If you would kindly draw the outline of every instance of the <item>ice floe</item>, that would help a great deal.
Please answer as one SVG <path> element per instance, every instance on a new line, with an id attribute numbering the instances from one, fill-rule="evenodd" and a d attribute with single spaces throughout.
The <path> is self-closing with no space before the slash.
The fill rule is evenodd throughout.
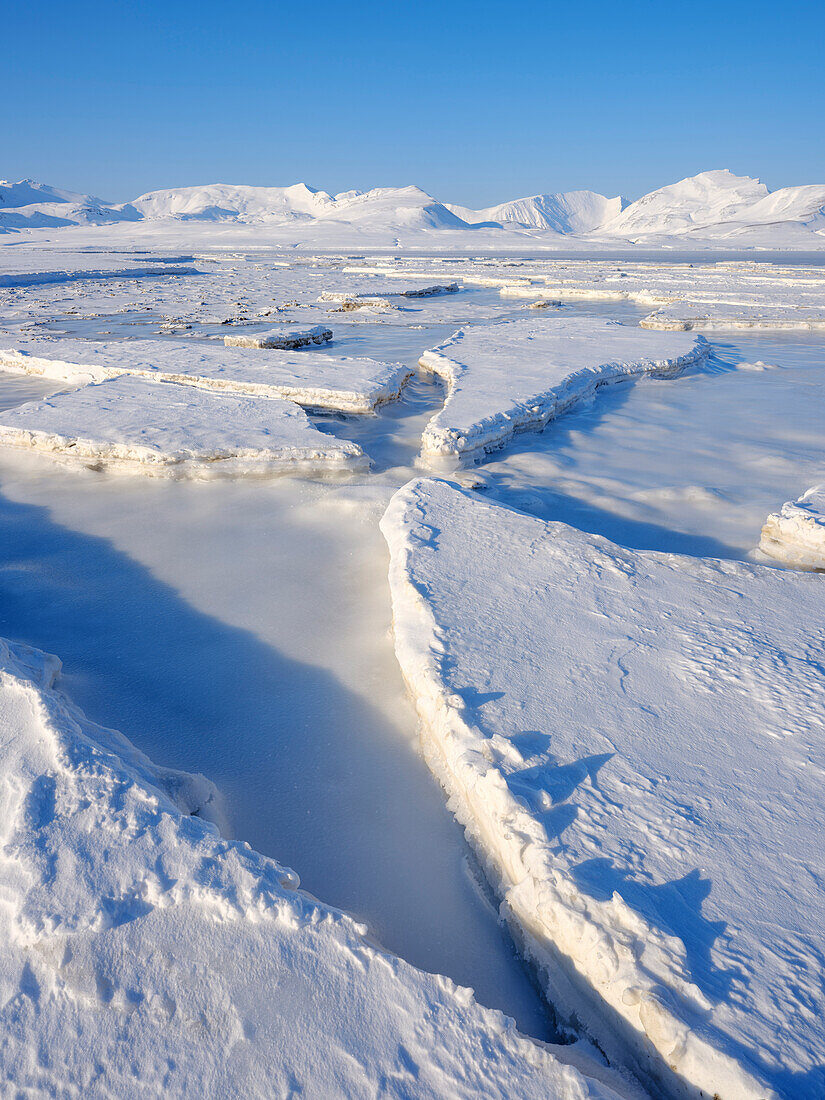
<path id="1" fill-rule="evenodd" d="M 778 513 L 773 513 L 768 516 L 762 529 L 759 549 L 771 557 L 790 565 L 801 568 L 825 570 L 825 484 L 812 487 L 796 501 L 786 502 Z"/>
<path id="2" fill-rule="evenodd" d="M 0 1058 L 5 1089 L 17 1095 L 151 1097 L 312 1095 L 320 1097 L 535 1098 L 617 1100 L 611 1088 L 558 1061 L 551 1050 L 520 1037 L 509 1018 L 478 1006 L 470 991 L 438 976 L 423 973 L 376 947 L 363 924 L 299 891 L 297 875 L 239 842 L 224 840 L 207 820 L 214 790 L 204 778 L 157 768 L 118 733 L 93 724 L 56 685 L 59 661 L 29 647 L 0 640 L 0 767 L 0 835 L 2 839 L 0 930 Z"/>
<path id="3" fill-rule="evenodd" d="M 422 457 L 426 461 L 479 459 L 487 452 L 500 448 L 517 432 L 540 429 L 576 402 L 590 396 L 601 386 L 642 374 L 668 375 L 705 359 L 710 348 L 703 338 L 673 334 L 664 338 L 610 321 L 582 317 L 574 318 L 509 321 L 459 330 L 445 343 L 423 354 L 419 365 L 443 378 L 449 390 L 444 406 L 431 420 L 422 437 Z"/>
<path id="4" fill-rule="evenodd" d="M 333 331 L 320 324 L 310 328 L 300 329 L 292 329 L 287 326 L 282 326 L 259 333 L 246 335 L 242 334 L 224 336 L 225 347 L 237 347 L 263 349 L 291 349 L 322 344 L 332 341 Z"/>
<path id="5" fill-rule="evenodd" d="M 632 551 L 559 523 L 545 523 L 439 480 L 421 479 L 397 491 L 381 524 L 388 543 L 397 657 L 420 714 L 422 745 L 528 953 L 542 970 L 552 1003 L 578 1020 L 611 1057 L 644 1073 L 669 1095 L 745 1098 L 821 1096 L 825 994 L 821 981 L 825 868 L 821 839 L 825 687 L 819 673 L 825 593 L 820 576 L 736 563 Z"/>
<path id="6" fill-rule="evenodd" d="M 359 413 L 369 412 L 382 403 L 396 398 L 412 370 L 400 364 L 313 351 L 273 352 L 261 349 L 226 348 L 209 341 L 167 340 L 92 341 L 72 339 L 55 340 L 5 340 L 0 345 L 0 368 L 9 372 L 33 374 L 75 384 L 128 374 L 242 394 L 285 398 L 305 406 Z"/>
<path id="7" fill-rule="evenodd" d="M 226 476 L 327 472 L 364 468 L 369 464 L 359 445 L 334 438 L 316 429 L 299 406 L 284 400 L 205 391 L 199 389 L 124 375 L 0 412 L 0 444 L 27 448 L 91 467 L 169 477 L 206 478 Z"/>

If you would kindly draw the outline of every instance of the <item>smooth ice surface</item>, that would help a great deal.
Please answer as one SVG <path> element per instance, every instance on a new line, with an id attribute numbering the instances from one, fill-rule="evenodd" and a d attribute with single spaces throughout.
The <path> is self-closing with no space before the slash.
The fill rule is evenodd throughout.
<path id="1" fill-rule="evenodd" d="M 0 977 L 0 1057 L 5 1088 L 42 1096 L 269 1096 L 301 1093 L 354 1097 L 550 1097 L 566 1100 L 617 1095 L 557 1061 L 549 1050 L 520 1037 L 505 1016 L 476 1006 L 471 993 L 446 979 L 422 973 L 371 944 L 362 925 L 297 890 L 298 876 L 240 844 L 227 841 L 197 815 L 207 807 L 213 791 L 203 778 L 157 769 L 119 734 L 91 723 L 54 684 L 60 662 L 36 650 L 0 640 L 0 710 L 2 774 L 0 833 L 3 842 Z"/>
<path id="2" fill-rule="evenodd" d="M 396 397 L 410 371 L 399 364 L 309 351 L 275 353 L 262 349 L 218 347 L 214 342 L 143 340 L 109 342 L 62 339 L 58 342 L 38 340 L 6 341 L 0 348 L 0 366 L 4 371 L 36 374 L 73 383 L 131 374 L 237 393 L 285 398 L 307 406 L 366 413 L 382 402 Z"/>
<path id="3" fill-rule="evenodd" d="M 422 437 L 423 458 L 477 458 L 504 445 L 516 432 L 539 429 L 577 402 L 589 397 L 604 385 L 644 373 L 670 374 L 702 361 L 709 352 L 704 339 L 682 336 L 655 337 L 616 322 L 578 318 L 507 321 L 491 326 L 476 326 L 461 330 L 443 344 L 423 354 L 420 366 L 439 375 L 449 387 L 444 407 L 431 420 Z"/>
<path id="4" fill-rule="evenodd" d="M 297 405 L 283 400 L 208 391 L 125 375 L 0 412 L 0 444 L 28 448 L 92 466 L 159 476 L 207 478 L 211 477 L 342 470 L 367 463 L 357 444 L 333 440 L 316 429 Z"/>
<path id="5" fill-rule="evenodd" d="M 760 550 L 771 557 L 790 565 L 806 568 L 825 570 L 825 485 L 819 485 L 807 490 L 798 500 L 784 503 L 779 513 L 770 513 L 761 531 Z"/>
<path id="6" fill-rule="evenodd" d="M 548 983 L 554 1003 L 577 1015 L 613 1058 L 633 1053 L 650 1076 L 666 1083 L 671 1075 L 719 1097 L 819 1096 L 825 1050 L 820 1024 L 825 1006 L 820 974 L 825 871 L 820 837 L 825 689 L 818 673 L 825 593 L 818 575 L 626 550 L 598 537 L 518 513 L 441 480 L 417 480 L 397 492 L 381 524 L 390 547 L 396 652 L 424 723 L 428 756 L 531 949 L 550 963 Z"/>

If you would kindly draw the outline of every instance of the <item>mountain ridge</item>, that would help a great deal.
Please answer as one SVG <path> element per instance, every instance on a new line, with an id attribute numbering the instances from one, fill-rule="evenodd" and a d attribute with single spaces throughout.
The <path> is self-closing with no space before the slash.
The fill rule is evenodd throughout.
<path id="1" fill-rule="evenodd" d="M 143 194 L 130 202 L 117 204 L 27 179 L 14 183 L 0 181 L 0 232 L 103 226 L 124 221 L 155 226 L 191 223 L 253 227 L 274 231 L 291 227 L 306 233 L 314 226 L 373 233 L 505 231 L 532 240 L 654 244 L 668 240 L 741 240 L 764 234 L 798 243 L 825 248 L 825 184 L 802 185 L 771 191 L 757 179 L 723 169 L 704 172 L 657 189 L 633 201 L 585 190 L 533 195 L 478 210 L 442 201 L 415 185 L 344 191 L 334 195 L 301 183 L 285 187 L 220 184 L 164 189 Z"/>

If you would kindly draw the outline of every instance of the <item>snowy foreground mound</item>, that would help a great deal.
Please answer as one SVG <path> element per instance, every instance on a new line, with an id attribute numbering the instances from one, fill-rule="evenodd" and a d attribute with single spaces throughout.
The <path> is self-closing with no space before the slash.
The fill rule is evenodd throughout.
<path id="1" fill-rule="evenodd" d="M 89 341 L 78 339 L 11 341 L 7 337 L 0 349 L 0 370 L 37 375 L 76 384 L 129 374 L 242 394 L 285 398 L 308 407 L 359 413 L 370 412 L 379 404 L 397 397 L 410 371 L 400 364 L 306 350 L 289 352 L 250 348 L 226 348 L 214 342 L 178 340 Z"/>
<path id="2" fill-rule="evenodd" d="M 703 338 L 678 334 L 656 335 L 610 321 L 582 317 L 575 318 L 511 321 L 459 330 L 445 343 L 423 354 L 419 365 L 443 378 L 449 391 L 443 408 L 431 419 L 422 437 L 422 454 L 425 460 L 445 458 L 471 461 L 503 446 L 516 432 L 539 430 L 578 401 L 589 397 L 602 386 L 642 374 L 670 375 L 707 357 L 710 348 Z"/>
<path id="3" fill-rule="evenodd" d="M 769 514 L 762 530 L 759 548 L 766 554 L 789 565 L 811 569 L 825 570 L 825 484 L 810 489 L 795 502 L 786 502 L 778 513 Z"/>
<path id="4" fill-rule="evenodd" d="M 0 443 L 32 449 L 93 467 L 161 476 L 199 478 L 340 470 L 367 466 L 367 460 L 358 444 L 332 438 L 313 427 L 303 410 L 290 401 L 212 392 L 125 375 L 0 412 Z"/>
<path id="5" fill-rule="evenodd" d="M 825 942 L 825 865 L 821 839 L 825 687 L 817 671 L 825 612 L 825 589 L 818 575 L 623 549 L 602 538 L 526 516 L 439 480 L 416 480 L 396 493 L 381 524 L 389 545 L 397 656 L 421 716 L 424 751 L 481 858 L 525 949 L 541 967 L 551 1001 L 593 1035 L 608 1055 L 674 1095 L 732 1098 L 820 1097 L 823 1086 L 825 994 L 820 978 Z"/>
<path id="6" fill-rule="evenodd" d="M 444 978 L 425 974 L 376 948 L 354 920 L 298 891 L 296 875 L 241 844 L 222 840 L 213 826 L 190 814 L 207 805 L 213 791 L 205 779 L 155 768 L 119 734 L 92 724 L 54 685 L 60 662 L 35 650 L 0 640 L 0 694 L 2 838 L 0 929 L 0 1073 L 8 1094 L 98 1097 L 376 1097 L 615 1099 L 615 1093 L 556 1060 L 550 1051 L 519 1036 L 508 1018 L 476 1005 L 471 993 Z"/>

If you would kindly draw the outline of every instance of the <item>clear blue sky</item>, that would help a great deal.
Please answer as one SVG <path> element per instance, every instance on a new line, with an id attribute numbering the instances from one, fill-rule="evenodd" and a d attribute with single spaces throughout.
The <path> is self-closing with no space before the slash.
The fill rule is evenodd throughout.
<path id="1" fill-rule="evenodd" d="M 3 101 L 0 116 L 0 177 L 31 177 L 112 200 L 125 200 L 151 189 L 214 182 L 284 185 L 301 180 L 330 191 L 416 182 L 443 200 L 480 206 L 536 192 L 585 188 L 633 196 L 702 170 L 721 167 L 761 177 L 770 187 L 825 181 L 825 2 L 601 2 L 570 0 L 566 3 L 362 0 L 216 3 L 211 0 L 62 0 L 58 3 L 12 0 L 2 18 Z"/>

